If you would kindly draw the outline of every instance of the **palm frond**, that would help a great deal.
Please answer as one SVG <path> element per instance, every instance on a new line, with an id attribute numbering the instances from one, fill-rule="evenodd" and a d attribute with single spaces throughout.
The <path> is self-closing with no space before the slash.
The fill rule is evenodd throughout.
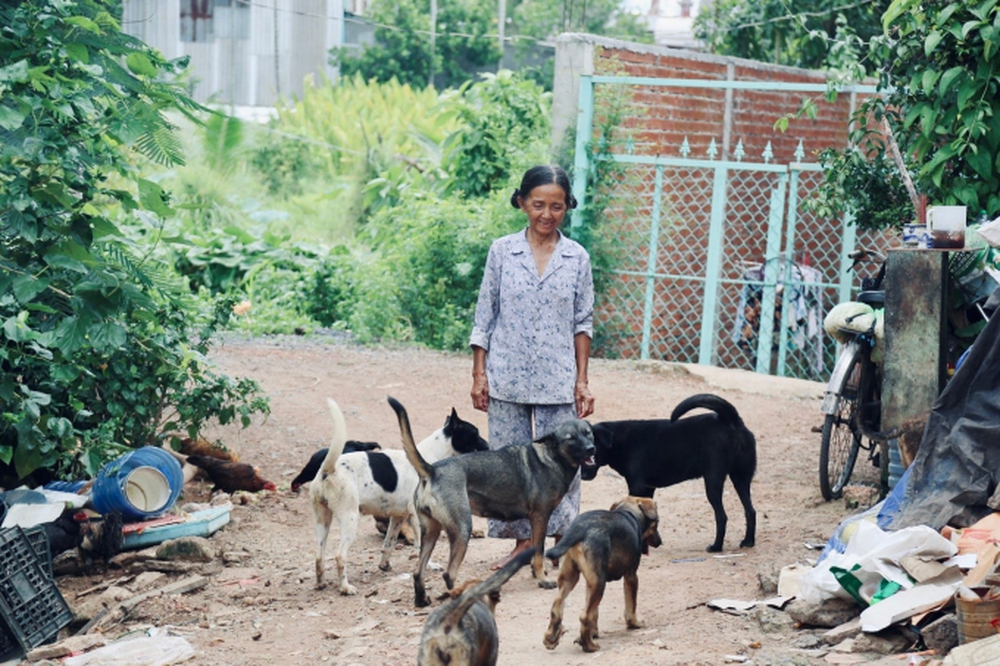
<path id="1" fill-rule="evenodd" d="M 180 141 L 167 125 L 163 124 L 156 127 L 140 136 L 135 145 L 137 150 L 143 155 L 153 161 L 165 166 L 181 166 L 185 164 L 182 147 Z"/>

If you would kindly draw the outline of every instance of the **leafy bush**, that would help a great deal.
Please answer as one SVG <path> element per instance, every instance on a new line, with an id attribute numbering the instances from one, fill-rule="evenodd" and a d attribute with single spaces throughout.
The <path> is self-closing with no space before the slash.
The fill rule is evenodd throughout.
<path id="1" fill-rule="evenodd" d="M 451 190 L 473 197 L 486 196 L 499 186 L 504 188 L 510 180 L 515 166 L 548 162 L 551 95 L 536 83 L 508 70 L 494 74 L 484 74 L 482 80 L 474 84 L 467 84 L 450 96 L 461 122 L 460 128 L 451 135 L 445 145 L 448 155 L 446 162 L 451 178 Z"/>
<path id="2" fill-rule="evenodd" d="M 362 341 L 385 339 L 409 339 L 438 349 L 462 349 L 466 347 L 489 245 L 494 239 L 519 227 L 523 221 L 502 195 L 491 199 L 467 202 L 417 199 L 381 213 L 371 221 L 375 254 L 357 264 L 350 328 Z"/>
<path id="3" fill-rule="evenodd" d="M 156 182 L 141 177 L 122 149 L 131 149 L 164 166 L 182 165 L 180 146 L 164 113 L 171 109 L 190 116 L 201 109 L 176 86 L 161 80 L 184 69 L 184 61 L 166 61 L 161 54 L 122 34 L 116 21 L 97 0 L 30 0 L 0 5 L 0 227 L 0 475 L 21 478 L 39 469 L 92 475 L 97 462 L 122 447 L 147 444 L 165 427 L 196 431 L 207 418 L 228 421 L 268 409 L 266 402 L 256 397 L 257 385 L 216 375 L 204 356 L 211 335 L 226 319 L 229 303 L 220 301 L 213 313 L 200 313 L 170 279 L 163 279 L 151 249 L 137 245 L 106 213 L 116 207 L 124 217 L 151 221 L 173 215 L 168 196 Z"/>
<path id="4" fill-rule="evenodd" d="M 344 326 L 350 317 L 352 308 L 357 300 L 354 276 L 356 267 L 349 249 L 344 245 L 334 247 L 326 258 L 321 261 L 310 277 L 312 282 L 306 302 L 306 313 L 323 326 Z"/>

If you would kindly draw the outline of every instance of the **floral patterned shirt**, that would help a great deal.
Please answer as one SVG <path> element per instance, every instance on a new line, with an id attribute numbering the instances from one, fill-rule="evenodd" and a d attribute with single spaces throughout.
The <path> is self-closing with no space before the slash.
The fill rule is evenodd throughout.
<path id="1" fill-rule="evenodd" d="M 529 404 L 558 404 L 573 403 L 576 377 L 575 334 L 583 333 L 592 338 L 592 320 L 594 297 L 593 280 L 589 255 L 581 245 L 559 233 L 559 239 L 543 275 L 539 277 L 525 230 L 494 240 L 490 248 L 478 299 L 470 345 L 487 350 L 486 368 L 490 397 L 510 402 Z"/>

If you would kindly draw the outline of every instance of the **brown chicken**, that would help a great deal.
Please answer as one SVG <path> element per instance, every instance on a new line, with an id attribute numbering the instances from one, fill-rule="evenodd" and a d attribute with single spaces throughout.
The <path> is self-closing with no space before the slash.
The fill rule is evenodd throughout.
<path id="1" fill-rule="evenodd" d="M 192 455 L 187 457 L 187 462 L 200 468 L 204 471 L 213 484 L 213 491 L 217 489 L 230 493 L 240 490 L 251 492 L 256 492 L 262 490 L 276 490 L 275 484 L 260 477 L 256 468 L 248 464 L 221 460 L 207 456 Z"/>
<path id="2" fill-rule="evenodd" d="M 225 445 L 220 442 L 210 442 L 201 436 L 195 439 L 189 438 L 184 438 L 180 440 L 180 453 L 186 455 L 194 455 L 211 457 L 232 462 L 238 462 L 239 458 L 237 453 L 228 449 Z"/>

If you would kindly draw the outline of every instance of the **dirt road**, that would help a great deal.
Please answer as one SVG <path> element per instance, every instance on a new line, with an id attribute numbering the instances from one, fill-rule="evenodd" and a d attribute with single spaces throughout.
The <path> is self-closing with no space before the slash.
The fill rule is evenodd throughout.
<path id="1" fill-rule="evenodd" d="M 176 627 L 197 648 L 196 664 L 413 664 L 426 612 L 414 610 L 410 577 L 416 550 L 404 545 L 395 551 L 391 573 L 376 568 L 381 540 L 370 518 L 362 518 L 359 537 L 349 556 L 349 574 L 360 594 L 343 598 L 332 587 L 318 592 L 313 587 L 314 532 L 308 496 L 288 491 L 290 480 L 314 451 L 326 445 L 330 424 L 325 398 L 334 396 L 346 414 L 349 437 L 399 448 L 398 428 L 385 399 L 390 394 L 406 404 L 418 439 L 441 426 L 452 406 L 486 433 L 485 415 L 470 408 L 471 358 L 413 348 L 372 349 L 336 341 L 286 338 L 261 341 L 229 340 L 212 354 L 225 373 L 256 378 L 272 400 L 272 416 L 247 430 L 221 429 L 209 435 L 223 439 L 280 488 L 233 512 L 233 522 L 213 537 L 222 552 L 237 554 L 206 588 L 193 594 L 144 603 L 132 620 Z M 725 500 L 730 518 L 724 553 L 717 557 L 704 551 L 713 538 L 714 522 L 700 480 L 657 491 L 664 545 L 645 560 L 639 572 L 639 615 L 646 629 L 625 630 L 621 581 L 610 584 L 600 612 L 601 652 L 587 655 L 572 641 L 584 598 L 583 585 L 570 596 L 565 615 L 570 632 L 554 652 L 541 644 L 555 592 L 539 589 L 526 568 L 506 585 L 497 614 L 501 665 L 550 664 L 723 664 L 728 655 L 746 655 L 756 664 L 823 664 L 811 648 L 816 641 L 806 632 L 794 629 L 783 612 L 764 609 L 740 617 L 709 609 L 705 602 L 718 597 L 749 600 L 765 598 L 760 581 L 775 581 L 781 566 L 817 557 L 808 545 L 822 543 L 847 511 L 841 503 L 822 503 L 816 481 L 819 436 L 810 429 L 818 424 L 821 389 L 817 384 L 759 377 L 735 371 L 706 373 L 704 378 L 672 365 L 593 360 L 590 382 L 598 404 L 592 420 L 666 417 L 677 402 L 694 393 L 715 392 L 735 404 L 757 437 L 759 465 L 752 495 L 758 512 L 757 544 L 752 550 L 737 548 L 745 527 L 739 502 L 728 483 Z M 622 478 L 603 469 L 596 480 L 583 484 L 582 509 L 607 508 L 627 492 Z M 474 539 L 459 578 L 487 576 L 489 564 L 506 553 L 511 542 Z M 82 589 L 95 582 L 91 577 L 60 581 L 61 587 Z M 439 575 L 429 576 L 432 596 L 445 590 Z M 335 570 L 332 547 L 327 549 L 328 568 Z M 435 560 L 445 560 L 445 545 L 439 544 Z"/>

